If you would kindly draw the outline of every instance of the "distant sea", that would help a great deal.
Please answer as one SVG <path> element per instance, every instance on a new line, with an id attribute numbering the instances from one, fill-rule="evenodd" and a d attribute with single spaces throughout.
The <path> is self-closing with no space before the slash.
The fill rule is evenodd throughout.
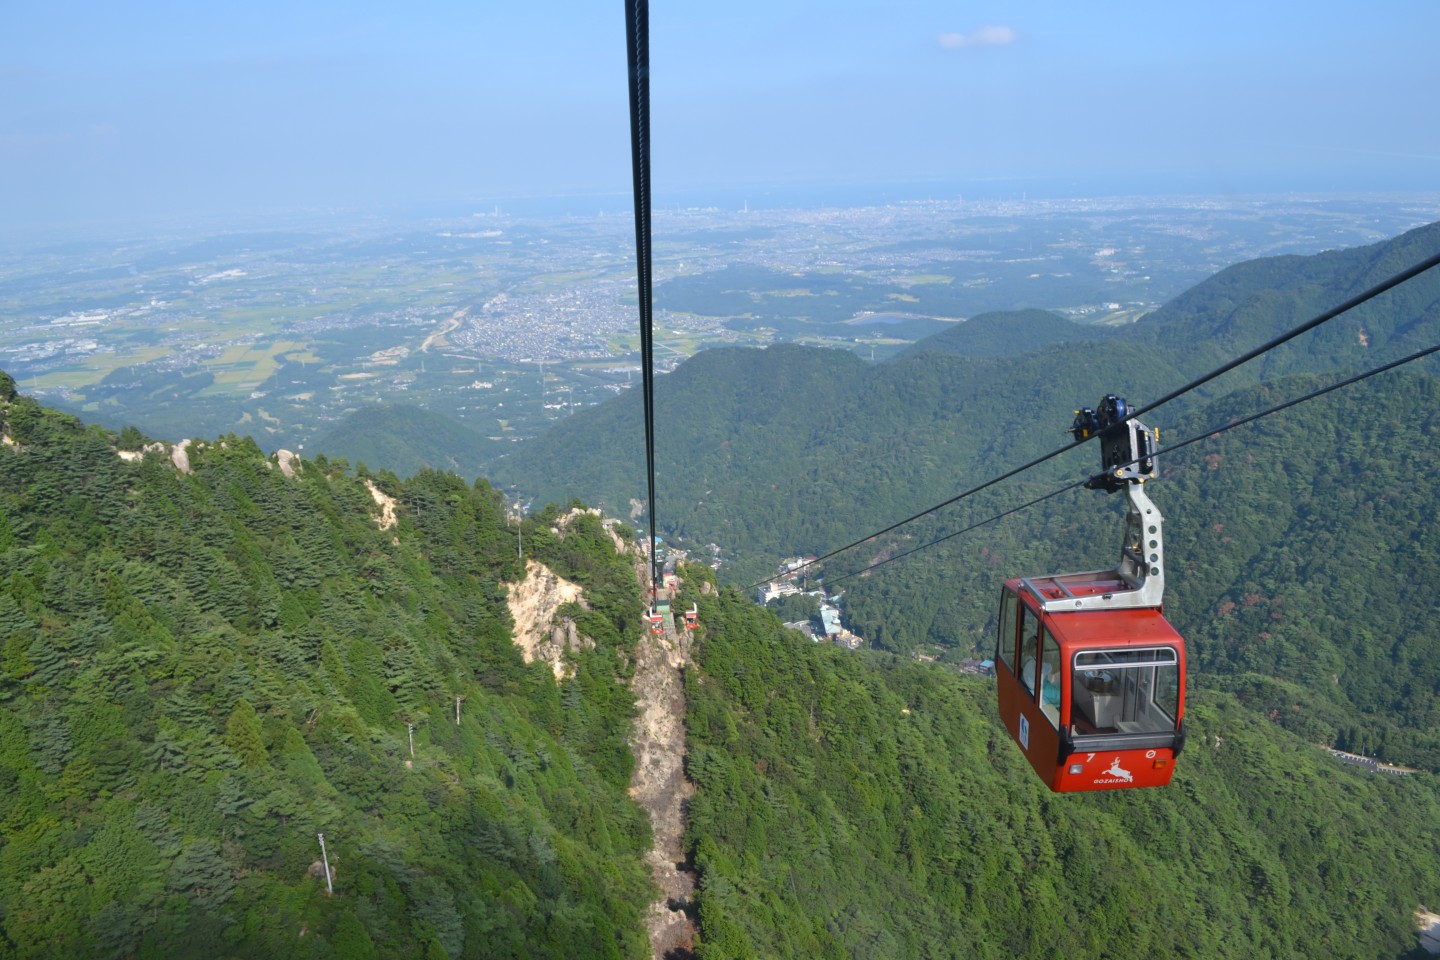
<path id="1" fill-rule="evenodd" d="M 1120 176 L 1052 179 L 989 179 L 756 185 L 668 191 L 655 184 L 654 209 L 712 208 L 729 211 L 775 209 L 849 208 L 911 202 L 970 200 L 984 201 L 1167 197 L 1234 198 L 1299 194 L 1332 197 L 1362 194 L 1435 193 L 1438 184 L 1432 180 L 1362 185 L 1349 176 L 1253 174 L 1240 178 L 1217 175 Z M 582 216 L 631 214 L 629 193 L 615 194 L 519 197 L 474 201 L 471 212 L 495 209 L 512 216 Z M 441 214 L 439 206 L 425 213 Z"/>
<path id="2" fill-rule="evenodd" d="M 1398 174 L 1381 182 L 1346 174 L 1217 174 L 980 179 L 921 179 L 888 182 L 782 183 L 667 190 L 657 177 L 654 210 L 711 209 L 723 211 L 795 209 L 851 208 L 926 201 L 1023 201 L 1105 199 L 1194 198 L 1211 200 L 1295 197 L 1335 200 L 1379 195 L 1435 200 L 1440 184 L 1426 169 L 1424 175 Z M 343 205 L 216 212 L 154 213 L 132 220 L 25 223 L 23 218 L 0 222 L 0 242 L 17 241 L 26 246 L 40 239 L 128 236 L 136 231 L 200 235 L 249 229 L 294 229 L 367 224 L 371 227 L 417 220 L 453 220 L 493 213 L 516 218 L 632 217 L 632 197 L 626 192 L 522 196 L 474 196 L 426 202 L 379 202 L 363 207 Z"/>

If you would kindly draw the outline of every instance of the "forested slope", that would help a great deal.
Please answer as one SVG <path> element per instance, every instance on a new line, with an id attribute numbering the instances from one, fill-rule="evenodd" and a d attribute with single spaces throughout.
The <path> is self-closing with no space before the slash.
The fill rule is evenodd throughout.
<path id="1" fill-rule="evenodd" d="M 703 354 L 658 383 L 662 526 L 685 540 L 720 543 L 740 560 L 723 575 L 745 584 L 769 575 L 778 555 L 827 551 L 1064 445 L 1071 410 L 1115 391 L 1140 405 L 1440 249 L 1440 224 L 1371 247 L 1241 264 L 1201 284 L 1131 331 L 1090 342 L 1054 342 L 1064 330 L 1032 314 L 990 315 L 972 332 L 956 326 L 890 363 L 866 366 L 847 355 L 790 347 Z M 1440 588 L 1440 543 L 1430 520 L 1439 510 L 1435 366 L 1429 362 L 1354 387 L 1166 458 L 1152 494 L 1169 519 L 1170 615 L 1194 646 L 1201 669 L 1230 676 L 1237 689 L 1311 740 L 1333 743 L 1440 771 L 1439 638 L 1414 603 Z M 825 564 L 827 585 L 844 588 L 847 624 L 875 645 L 902 654 L 932 644 L 959 657 L 988 652 L 995 593 L 1004 577 L 1113 566 L 1123 510 L 1118 500 L 1081 489 L 863 577 L 849 577 L 871 563 L 969 526 L 1097 470 L 1096 453 L 1088 446 Z M 1440 339 L 1440 270 L 1431 270 L 1367 306 L 1147 417 L 1169 444 Z M 576 457 L 542 437 L 496 471 L 509 482 L 524 474 L 560 481 L 547 495 L 597 495 L 619 505 L 626 473 L 605 465 L 604 438 L 621 429 L 621 406 L 577 416 L 567 427 L 597 452 Z M 1007 346 L 1028 341 L 1043 345 L 1007 356 Z M 1007 319 L 1018 336 L 1004 339 Z"/>
<path id="2" fill-rule="evenodd" d="M 1426 611 L 1440 582 L 1440 532 L 1433 521 L 1440 504 L 1440 380 L 1420 374 L 1396 371 L 1214 437 L 1160 460 L 1160 477 L 1146 488 L 1167 520 L 1167 616 L 1190 641 L 1195 676 L 1221 674 L 1311 742 L 1324 742 L 1440 771 L 1440 640 Z M 848 620 L 857 631 L 882 647 L 904 654 L 933 643 L 969 655 L 989 653 L 996 596 L 1005 577 L 1111 567 L 1117 562 L 1124 507 L 1120 498 L 1080 489 L 844 582 Z M 929 542 L 1056 489 L 1059 482 L 1030 481 L 1008 485 L 825 564 L 832 581 L 892 552 Z M 1287 378 L 1267 388 L 1247 388 L 1168 423 L 1162 436 L 1173 442 L 1194 436 L 1331 382 L 1315 376 Z M 1075 480 L 1099 468 L 1090 447 L 1067 456 Z"/>
<path id="3" fill-rule="evenodd" d="M 306 452 L 345 458 L 352 462 L 390 471 L 398 476 L 409 476 L 426 469 L 455 473 L 465 478 L 473 478 L 483 473 L 482 464 L 494 454 L 498 444 L 457 421 L 437 413 L 408 405 L 386 405 L 359 409 L 310 441 Z"/>
<path id="4" fill-rule="evenodd" d="M 969 357 L 926 350 L 884 365 L 868 365 L 846 352 L 790 345 L 758 349 L 708 349 L 656 383 L 658 515 L 667 534 L 698 544 L 717 542 L 742 557 L 736 578 L 767 574 L 772 564 L 754 558 L 825 549 L 954 494 L 962 480 L 1009 468 L 1060 443 L 1077 397 L 1093 400 L 1115 383 L 1115 370 L 1127 370 L 1138 394 L 1153 395 L 1182 375 L 1147 346 L 1111 339 L 1079 349 L 1062 343 L 1025 356 Z M 575 496 L 623 516 L 640 490 L 639 396 L 627 396 L 572 417 L 490 467 L 493 480 L 559 503 Z"/>
<path id="5" fill-rule="evenodd" d="M 1142 405 L 1221 363 L 1322 312 L 1440 249 L 1440 223 L 1375 245 L 1305 257 L 1282 257 L 1239 264 L 1194 287 L 1132 328 L 1102 334 L 1035 311 L 985 315 L 940 332 L 888 363 L 868 366 L 846 352 L 792 346 L 704 351 L 656 382 L 659 520 L 669 534 L 698 543 L 718 542 L 741 557 L 734 579 L 757 580 L 779 555 L 824 551 L 901 518 L 1065 442 L 1070 411 L 1114 391 Z M 1158 415 L 1167 429 L 1198 404 L 1260 381 L 1297 373 L 1359 370 L 1440 340 L 1440 270 L 1436 268 L 1176 403 Z M 642 493 L 638 431 L 639 397 L 625 396 L 574 416 L 490 466 L 494 481 L 558 503 L 576 497 L 622 515 Z"/>
<path id="6" fill-rule="evenodd" d="M 1080 344 L 1122 335 L 1124 331 L 1113 327 L 1078 324 L 1045 310 L 1032 309 L 983 313 L 925 338 L 901 353 L 902 357 L 925 351 L 951 353 L 967 356 L 1003 356 L 1030 353 L 1055 343 Z"/>
<path id="7" fill-rule="evenodd" d="M 1415 947 L 1413 910 L 1440 897 L 1440 809 L 1434 776 L 1382 777 L 1352 770 L 1206 683 L 1192 686 L 1188 746 L 1167 789 L 1061 796 L 1046 792 L 993 716 L 993 682 L 937 667 L 814 645 L 736 593 L 700 600 L 703 627 L 689 688 L 690 773 L 700 789 L 691 804 L 690 834 L 700 879 L 701 957 L 1110 958 L 1148 956 L 1217 958 L 1398 957 Z"/>
<path id="8" fill-rule="evenodd" d="M 564 681 L 516 653 L 504 592 L 523 572 L 497 490 L 427 470 L 406 481 L 318 457 L 293 476 L 244 437 L 191 446 L 189 467 L 24 400 L 0 381 L 0 956 L 644 956 L 646 820 L 627 797 L 632 699 L 625 687 L 640 611 L 634 578 L 596 518 L 547 511 L 525 523 L 526 550 L 586 589 L 589 606 L 565 611 L 595 646 L 571 651 L 576 673 Z M 701 956 L 1389 956 L 1409 949 L 1412 909 L 1440 900 L 1435 777 L 1378 778 L 1339 767 L 1317 745 L 1323 740 L 1440 770 L 1439 651 L 1428 613 L 1439 579 L 1436 380 L 1420 368 L 1380 379 L 1165 458 L 1153 495 L 1168 517 L 1169 615 L 1191 642 L 1191 741 L 1170 789 L 1063 799 L 1044 794 L 991 716 L 991 685 L 936 666 L 809 645 L 734 593 L 702 599 L 698 669 L 690 674 L 691 851 L 700 873 Z M 1140 404 L 1440 246 L 1435 227 L 1369 249 L 1235 268 L 1125 333 L 1079 344 L 1046 318 L 1019 318 L 1037 348 L 1012 352 L 1000 317 L 882 365 L 806 347 L 705 351 L 657 384 L 660 514 L 667 533 L 737 552 L 736 580 L 767 574 L 774 555 L 830 548 L 1063 444 L 1070 410 L 1113 390 Z M 1003 577 L 1113 564 L 1120 500 L 1083 490 L 845 585 L 849 623 L 889 651 L 987 649 L 995 592 Z M 1188 436 L 1440 335 L 1435 279 L 1152 418 L 1170 438 Z M 641 488 L 638 394 L 572 417 L 495 465 L 496 479 L 558 503 L 578 496 L 625 515 Z M 1094 469 L 1089 448 L 829 564 L 829 580 L 1009 507 Z M 316 834 L 325 833 L 337 890 L 326 895 Z M 394 500 L 399 525 L 385 528 L 377 498 Z"/>
<path id="9" fill-rule="evenodd" d="M 578 516 L 563 530 L 554 513 L 526 522 L 526 551 L 586 588 L 590 608 L 567 611 L 594 646 L 573 652 L 574 678 L 558 684 L 547 665 L 525 663 L 513 646 L 504 586 L 522 575 L 498 493 L 431 471 L 402 482 L 387 474 L 368 479 L 396 502 L 398 525 L 386 528 L 373 492 L 340 461 L 304 462 L 293 479 L 244 437 L 191 446 L 186 474 L 162 451 L 121 460 L 110 435 L 15 396 L 13 381 L 0 379 L 0 957 L 640 957 L 649 952 L 640 920 L 652 890 L 640 857 L 649 844 L 648 822 L 626 795 L 632 763 L 626 742 L 635 705 L 624 684 L 640 613 L 633 572 L 594 517 Z M 318 834 L 324 834 L 336 890 L 327 896 Z"/>
<path id="10" fill-rule="evenodd" d="M 1165 348 L 1186 352 L 1200 369 L 1212 367 L 1362 293 L 1369 288 L 1440 251 L 1439 223 L 1421 227 L 1381 243 L 1313 255 L 1266 258 L 1235 264 L 1180 295 L 1137 323 L 1137 334 Z M 1395 358 L 1440 340 L 1440 269 L 1432 269 L 1239 370 L 1228 383 L 1270 379 L 1287 373 L 1359 368 Z"/>

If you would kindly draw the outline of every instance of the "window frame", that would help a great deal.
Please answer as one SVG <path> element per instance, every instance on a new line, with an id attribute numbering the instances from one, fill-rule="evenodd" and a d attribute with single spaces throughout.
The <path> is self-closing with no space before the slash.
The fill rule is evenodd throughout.
<path id="1" fill-rule="evenodd" d="M 1017 607 L 1023 606 L 1017 594 L 1006 588 L 1002 588 L 1001 606 L 998 617 L 997 634 L 997 659 L 1004 664 L 1012 674 L 1016 673 L 1018 629 Z"/>
<path id="2" fill-rule="evenodd" d="M 1021 665 L 1018 675 L 1022 687 L 1028 694 L 1032 702 L 1038 702 L 1036 677 L 1032 677 L 1028 682 L 1024 675 L 1024 668 L 1027 652 L 1036 665 L 1035 671 L 1038 675 L 1039 663 L 1038 634 L 1041 618 L 1032 613 L 1027 605 L 1022 602 L 1019 606 L 1019 648 L 1017 662 Z"/>
<path id="3" fill-rule="evenodd" d="M 1147 714 L 1152 707 L 1170 722 L 1163 730 L 1136 731 L 1142 733 L 1156 733 L 1173 732 L 1178 725 L 1178 716 L 1181 705 L 1181 658 L 1179 650 L 1173 646 L 1160 644 L 1152 647 L 1130 647 L 1080 650 L 1073 653 L 1070 659 L 1072 690 L 1081 684 L 1080 676 L 1089 673 L 1114 673 L 1112 680 L 1122 691 L 1129 677 L 1127 671 L 1137 671 L 1133 674 L 1137 705 L 1142 691 L 1145 698 Z M 1163 685 L 1158 682 L 1162 670 L 1169 670 L 1174 683 Z M 1170 702 L 1164 702 L 1156 695 L 1163 688 Z M 1100 660 L 1096 658 L 1120 655 L 1118 659 Z"/>
<path id="4" fill-rule="evenodd" d="M 1042 622 L 1039 632 L 1039 656 L 1037 662 L 1037 701 L 1041 711 L 1057 731 L 1060 726 L 1061 706 L 1063 699 L 1063 656 L 1059 642 Z M 1047 705 L 1045 698 L 1045 678 L 1052 669 L 1057 675 L 1055 690 L 1056 702 L 1052 705 Z"/>

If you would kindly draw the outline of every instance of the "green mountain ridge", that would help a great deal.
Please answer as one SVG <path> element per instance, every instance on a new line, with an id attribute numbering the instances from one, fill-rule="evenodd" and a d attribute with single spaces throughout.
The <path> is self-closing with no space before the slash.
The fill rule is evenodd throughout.
<path id="1" fill-rule="evenodd" d="M 426 469 L 445 471 L 470 479 L 480 476 L 486 463 L 499 445 L 452 418 L 417 407 L 405 405 L 384 405 L 358 410 L 314 438 L 309 445 L 309 451 L 389 470 L 399 476 L 409 476 Z"/>
<path id="2" fill-rule="evenodd" d="M 964 324 L 937 336 L 941 350 L 918 349 L 884 364 L 865 366 L 846 354 L 791 346 L 699 357 L 657 382 L 657 448 L 661 530 L 685 544 L 720 543 L 736 559 L 723 578 L 742 584 L 770 575 L 779 556 L 827 551 L 1066 444 L 1070 410 L 1112 391 L 1143 404 L 1216 363 L 1364 289 L 1440 247 L 1440 224 L 1371 247 L 1237 265 L 1141 323 L 1090 343 L 1050 342 L 1014 355 L 961 356 Z M 1425 619 L 1407 615 L 1411 580 L 1440 585 L 1431 517 L 1436 510 L 1435 365 L 1428 361 L 1325 398 L 1162 460 L 1162 481 L 1152 494 L 1170 521 L 1171 617 L 1193 641 L 1201 670 L 1224 675 L 1313 742 L 1334 743 L 1440 771 L 1440 741 L 1434 707 L 1440 649 Z M 1121 519 L 1118 502 L 1081 490 L 869 574 L 852 576 L 869 564 L 977 523 L 1096 471 L 1089 446 L 826 563 L 826 582 L 844 589 L 846 623 L 877 647 L 906 654 L 922 649 L 951 658 L 988 655 L 995 593 L 1004 577 L 1114 565 Z M 1198 434 L 1440 336 L 1440 271 L 1431 271 L 1276 353 L 1266 386 L 1247 368 L 1149 416 L 1165 443 Z M 537 477 L 542 498 L 591 497 L 618 512 L 640 475 L 636 412 L 620 401 L 582 415 L 497 464 L 492 476 L 506 485 Z M 979 344 L 1004 345 L 1007 318 L 1023 343 L 1031 332 L 1064 332 L 1063 321 L 1026 314 L 985 317 Z"/>
<path id="3" fill-rule="evenodd" d="M 1054 343 L 1082 343 L 1117 336 L 1117 328 L 1077 324 L 1044 310 L 1032 309 L 980 314 L 926 338 L 899 354 L 901 358 L 923 351 L 938 351 L 970 356 L 999 356 L 1023 354 Z"/>
<path id="4" fill-rule="evenodd" d="M 656 383 L 658 512 L 667 534 L 697 544 L 720 543 L 741 553 L 735 579 L 768 575 L 770 561 L 744 562 L 760 552 L 775 557 L 836 547 L 867 527 L 876 528 L 956 493 L 958 478 L 1001 472 L 1063 442 L 1074 399 L 1096 397 L 1114 382 L 1114 369 L 1135 370 L 1134 380 L 1155 394 L 1182 375 L 1142 344 L 1106 338 L 1078 352 L 1062 342 L 1020 357 L 969 357 L 927 350 L 874 367 L 840 351 L 781 344 L 762 350 L 707 350 Z M 636 429 L 639 400 L 623 397 L 566 421 L 491 466 L 488 474 L 499 486 L 517 485 L 543 502 L 578 498 L 626 516 L 643 470 L 643 449 Z M 1017 428 L 1056 408 L 1067 411 L 1067 421 L 1039 430 Z"/>
<path id="5" fill-rule="evenodd" d="M 636 581 L 595 517 L 579 514 L 562 537 L 553 509 L 526 521 L 526 544 L 557 571 L 586 585 L 590 609 L 569 611 L 597 648 L 579 652 L 575 679 L 556 685 L 547 667 L 520 660 L 497 592 L 519 564 L 497 495 L 443 474 L 353 476 L 321 457 L 291 478 L 243 437 L 191 446 L 189 475 L 158 452 L 122 461 L 112 436 L 15 396 L 5 405 L 0 467 L 0 626 L 4 626 L 0 754 L 0 950 L 17 957 L 160 956 L 643 956 L 645 820 L 624 795 L 632 708 L 622 680 L 640 624 Z M 689 855 L 698 873 L 696 957 L 1003 956 L 1289 956 L 1402 956 L 1413 942 L 1411 912 L 1440 893 L 1434 776 L 1378 777 L 1344 767 L 1270 717 L 1247 689 L 1192 686 L 1192 737 L 1172 789 L 1057 799 L 1036 782 L 995 721 L 990 683 L 933 666 L 812 644 L 735 592 L 698 595 L 702 626 L 688 680 Z M 382 530 L 370 483 L 398 502 L 400 526 Z M 325 833 L 337 894 L 325 895 L 315 835 Z M 414 723 L 416 757 L 409 764 L 404 723 Z M 450 715 L 454 694 L 465 698 L 459 727 Z"/>
<path id="6" fill-rule="evenodd" d="M 597 517 L 545 508 L 523 523 L 526 552 L 585 588 L 586 601 L 560 611 L 595 645 L 570 652 L 574 675 L 562 680 L 518 653 L 504 593 L 523 573 L 499 489 L 426 469 L 406 480 L 320 456 L 291 468 L 239 436 L 190 445 L 188 473 L 131 431 L 120 437 L 38 406 L 0 376 L 0 841 L 0 958 L 201 956 L 428 957 L 646 956 L 648 822 L 627 795 L 635 701 L 627 685 L 643 611 L 634 572 Z M 1114 563 L 1119 499 L 1079 490 L 987 531 L 846 582 L 846 618 L 894 655 L 811 644 L 733 590 L 697 592 L 701 621 L 687 686 L 688 857 L 697 871 L 695 957 L 1410 956 L 1416 908 L 1440 902 L 1440 807 L 1432 771 L 1391 778 L 1341 766 L 1323 742 L 1440 769 L 1438 642 L 1413 598 L 1437 584 L 1437 379 L 1420 366 L 1206 441 L 1164 461 L 1155 497 L 1169 519 L 1170 615 L 1190 640 L 1190 740 L 1170 789 L 1059 797 L 1046 793 L 996 722 L 991 683 L 906 656 L 926 645 L 953 657 L 985 646 L 1001 578 Z M 809 347 L 706 350 L 659 383 L 661 513 L 671 535 L 736 551 L 735 582 L 779 554 L 833 545 L 1064 443 L 1070 408 L 1116 390 L 1143 404 L 1226 350 L 1260 342 L 1315 299 L 1365 286 L 1392 258 L 1440 238 L 1428 227 L 1386 245 L 1242 269 L 1161 316 L 1085 344 L 1045 317 L 1011 318 L 1035 349 L 1010 354 L 1004 315 L 881 365 Z M 1336 335 L 1334 351 L 1303 342 L 1277 357 L 1263 386 L 1252 371 L 1163 412 L 1164 438 L 1188 436 L 1409 348 L 1435 328 L 1440 280 L 1426 277 L 1392 310 Z M 571 418 L 494 465 L 497 480 L 562 503 L 580 494 L 626 516 L 643 461 L 634 393 Z M 1093 471 L 1089 447 L 829 565 L 832 579 Z M 327 896 L 316 834 L 324 833 L 337 891 Z M 377 497 L 394 501 L 399 524 L 382 528 Z M 1235 303 L 1218 328 L 1204 297 Z"/>
<path id="7" fill-rule="evenodd" d="M 113 436 L 17 396 L 5 377 L 0 402 L 0 907 L 0 957 L 639 957 L 648 953 L 641 918 L 653 891 L 642 857 L 649 846 L 649 822 L 626 794 L 633 761 L 627 746 L 634 706 L 625 684 L 641 613 L 633 571 L 595 517 L 546 514 L 526 522 L 526 551 L 585 588 L 588 606 L 565 612 L 594 647 L 571 652 L 574 678 L 557 683 L 546 663 L 525 663 L 514 644 L 505 588 L 523 575 L 499 494 L 483 483 L 472 487 L 447 474 L 355 476 L 327 459 L 281 464 L 239 436 L 188 446 L 188 474 L 159 449 L 121 459 Z M 375 490 L 397 502 L 398 525 L 383 528 Z M 317 834 L 323 834 L 336 892 L 328 896 Z"/>
<path id="8" fill-rule="evenodd" d="M 1349 299 L 1407 268 L 1434 255 L 1440 245 L 1439 223 L 1421 227 L 1384 242 L 1305 257 L 1289 256 L 1259 259 L 1234 265 L 1173 299 L 1137 323 L 1137 331 L 1169 349 L 1190 351 L 1198 368 L 1209 368 Z M 1241 379 L 1264 380 L 1289 373 L 1367 367 L 1411 352 L 1440 340 L 1440 278 L 1434 268 L 1323 325 L 1314 332 L 1272 352 L 1237 373 Z"/>
<path id="9" fill-rule="evenodd" d="M 1070 410 L 1115 391 L 1140 405 L 1440 249 L 1440 223 L 1376 245 L 1307 257 L 1283 257 L 1237 265 L 1192 289 L 1139 323 L 1091 342 L 1078 342 L 1087 329 L 1030 313 L 989 315 L 936 334 L 890 362 L 866 367 L 838 351 L 793 346 L 705 351 L 656 381 L 656 457 L 663 499 L 656 514 L 669 534 L 698 543 L 727 542 L 743 555 L 736 580 L 767 574 L 771 559 L 786 554 L 827 551 L 867 528 L 876 529 L 1062 444 Z M 489 477 L 544 501 L 578 498 L 624 516 L 643 493 L 638 398 L 625 396 L 580 413 L 490 465 Z M 1440 338 L 1440 271 L 1432 270 L 1165 410 L 1170 420 L 1208 398 L 1282 374 L 1356 370 L 1400 356 Z M 1024 353 L 1009 352 L 1029 336 L 1037 345 Z M 1017 336 L 1006 338 L 1005 323 L 1014 322 Z M 766 554 L 753 563 L 743 554 Z"/>

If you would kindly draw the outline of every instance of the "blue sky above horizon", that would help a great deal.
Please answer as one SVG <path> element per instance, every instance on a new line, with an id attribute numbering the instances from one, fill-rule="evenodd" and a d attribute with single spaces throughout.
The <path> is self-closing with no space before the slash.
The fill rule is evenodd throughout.
<path id="1" fill-rule="evenodd" d="M 1208 5 L 902 2 L 882 3 L 734 0 L 725 4 L 653 4 L 651 11 L 654 185 L 659 199 L 783 195 L 852 184 L 908 184 L 938 197 L 1034 187 L 1051 195 L 1166 191 L 1199 193 L 1433 191 L 1440 187 L 1440 130 L 1432 97 L 1440 82 L 1440 3 L 1406 0 L 1362 6 L 1318 1 L 1302 8 L 1221 0 Z M 628 204 L 629 168 L 622 3 L 498 4 L 252 3 L 244 7 L 168 2 L 139 5 L 11 0 L 0 21 L 0 200 L 11 226 L 324 209 L 383 210 L 410 205 L 486 205 L 512 198 L 611 195 Z"/>

